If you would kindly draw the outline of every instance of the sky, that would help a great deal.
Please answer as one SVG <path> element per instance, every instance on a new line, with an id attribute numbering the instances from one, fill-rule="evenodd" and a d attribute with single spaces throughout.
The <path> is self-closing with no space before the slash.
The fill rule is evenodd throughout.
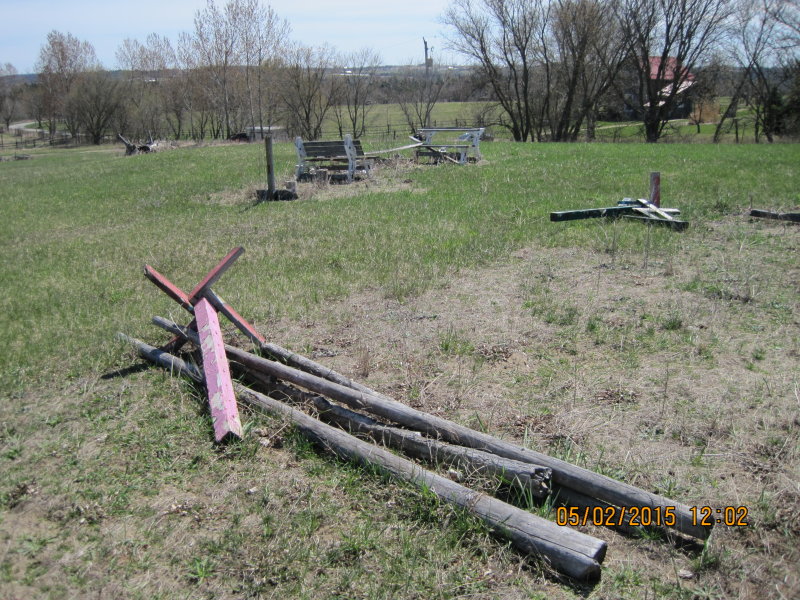
<path id="1" fill-rule="evenodd" d="M 0 0 L 0 18 L 4 24 L 0 42 L 0 64 L 11 63 L 19 73 L 33 73 L 40 50 L 51 30 L 68 33 L 93 45 L 98 58 L 106 69 L 116 69 L 116 50 L 126 37 L 144 42 L 149 33 L 155 32 L 176 42 L 180 31 L 192 32 L 195 13 L 206 6 L 206 0 Z M 262 0 L 262 4 L 271 6 L 278 16 L 287 20 L 292 28 L 291 38 L 307 45 L 318 46 L 326 42 L 345 53 L 367 47 L 380 53 L 383 64 L 401 65 L 422 63 L 424 55 L 423 38 L 427 40 L 437 63 L 457 62 L 456 57 L 445 49 L 445 29 L 438 19 L 449 4 L 449 0 L 372 0 Z M 222 6 L 226 0 L 216 0 L 218 6 Z"/>

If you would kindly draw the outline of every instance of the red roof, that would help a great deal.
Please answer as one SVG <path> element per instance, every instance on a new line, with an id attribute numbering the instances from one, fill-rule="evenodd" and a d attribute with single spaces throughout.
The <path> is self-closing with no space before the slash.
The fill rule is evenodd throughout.
<path id="1" fill-rule="evenodd" d="M 672 81 L 676 79 L 677 61 L 675 57 L 667 57 L 667 64 L 661 77 L 659 77 L 659 67 L 661 64 L 661 57 L 654 57 L 649 57 L 650 71 L 650 79 L 661 79 L 665 81 Z M 688 81 L 694 81 L 694 75 L 685 69 L 684 69 Z"/>

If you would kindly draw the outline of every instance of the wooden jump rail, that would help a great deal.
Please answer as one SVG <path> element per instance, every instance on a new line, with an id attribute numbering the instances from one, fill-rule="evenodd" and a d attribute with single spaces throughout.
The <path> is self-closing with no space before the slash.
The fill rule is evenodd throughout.
<path id="1" fill-rule="evenodd" d="M 242 438 L 242 430 L 233 390 L 217 312 L 221 312 L 252 340 L 259 344 L 266 342 L 250 324 L 213 292 L 211 287 L 244 251 L 243 247 L 235 247 L 187 294 L 163 275 L 149 265 L 144 266 L 144 275 L 166 294 L 194 316 L 189 328 L 199 335 L 198 344 L 202 351 L 205 380 L 216 441 L 220 442 L 232 436 Z M 185 341 L 185 336 L 177 336 L 164 346 L 172 351 L 178 350 Z"/>
<path id="2" fill-rule="evenodd" d="M 635 515 L 645 510 L 664 515 L 664 520 L 654 525 L 706 540 L 712 527 L 696 523 L 689 507 L 645 490 L 413 408 L 373 390 L 307 358 L 265 341 L 255 328 L 216 295 L 210 288 L 242 253 L 243 248 L 234 248 L 188 294 L 146 264 L 146 276 L 195 318 L 187 328 L 157 316 L 152 322 L 176 336 L 161 349 L 121 336 L 135 344 L 141 356 L 205 384 L 217 440 L 243 434 L 235 399 L 286 417 L 314 443 L 340 457 L 376 467 L 406 481 L 433 491 L 437 496 L 477 515 L 497 534 L 510 540 L 521 552 L 541 558 L 562 573 L 579 580 L 597 580 L 606 551 L 605 542 L 547 521 L 485 494 L 471 490 L 384 449 L 390 447 L 433 464 L 449 465 L 521 488 L 529 497 L 548 498 L 570 508 L 578 506 L 585 519 L 599 511 L 619 515 L 610 526 L 627 531 L 639 528 Z M 223 341 L 216 312 L 223 312 L 271 360 L 229 345 Z M 647 213 L 664 222 L 675 213 L 674 209 L 662 209 L 649 200 L 627 200 L 628 204 L 616 208 Z M 171 354 L 188 341 L 200 348 L 203 360 L 203 372 Z M 259 389 L 285 401 L 270 397 L 231 381 L 229 368 L 256 385 Z M 305 414 L 300 408 L 315 410 L 320 419 Z"/>
<path id="3" fill-rule="evenodd" d="M 377 467 L 399 479 L 432 492 L 441 499 L 469 511 L 483 520 L 494 533 L 507 539 L 519 550 L 529 555 L 541 558 L 561 573 L 581 581 L 596 581 L 600 576 L 600 567 L 607 550 L 606 542 L 580 532 L 561 526 L 483 493 L 477 492 L 426 469 L 385 449 L 355 437 L 342 430 L 321 422 L 291 406 L 235 383 L 236 392 L 241 401 L 288 419 L 309 439 L 319 447 L 344 459 L 365 465 Z M 198 381 L 203 380 L 195 367 L 164 351 L 119 333 L 120 338 L 134 345 L 141 356 L 170 370 Z"/>
<path id="4" fill-rule="evenodd" d="M 229 359 L 248 369 L 260 372 L 329 398 L 357 410 L 363 410 L 386 420 L 426 434 L 432 438 L 498 455 L 510 459 L 547 467 L 552 470 L 553 481 L 556 485 L 594 498 L 610 505 L 622 507 L 637 507 L 646 506 L 661 510 L 669 508 L 675 511 L 676 518 L 673 528 L 685 534 L 702 539 L 706 539 L 712 529 L 695 523 L 689 508 L 672 500 L 538 452 L 521 447 L 439 417 L 417 410 L 361 385 L 357 388 L 348 386 L 341 375 L 330 369 L 328 377 L 321 377 L 279 362 L 268 360 L 226 344 L 225 348 Z M 174 334 L 194 341 L 197 335 L 190 330 L 161 318 L 155 318 L 153 323 Z M 303 358 L 303 362 L 314 362 Z"/>
<path id="5" fill-rule="evenodd" d="M 342 140 L 324 141 L 303 141 L 300 136 L 295 138 L 295 146 L 297 151 L 298 159 L 296 174 L 298 180 L 308 176 L 315 170 L 322 169 L 339 174 L 344 174 L 348 183 L 352 182 L 357 171 L 362 171 L 367 173 L 371 170 L 372 160 L 365 155 L 360 139 L 353 140 L 348 133 Z"/>

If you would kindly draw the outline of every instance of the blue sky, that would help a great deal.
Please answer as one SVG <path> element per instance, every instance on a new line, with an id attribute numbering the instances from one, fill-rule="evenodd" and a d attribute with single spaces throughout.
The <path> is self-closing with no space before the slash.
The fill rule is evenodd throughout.
<path id="1" fill-rule="evenodd" d="M 179 33 L 192 30 L 195 12 L 206 6 L 206 0 L 0 0 L 0 19 L 4 24 L 0 42 L 0 64 L 11 63 L 22 73 L 32 72 L 40 50 L 49 32 L 55 29 L 91 43 L 104 67 L 110 69 L 116 68 L 115 52 L 125 37 L 143 41 L 152 31 L 176 41 Z M 423 56 L 423 37 L 427 39 L 438 62 L 453 62 L 453 56 L 445 51 L 444 29 L 438 19 L 448 5 L 450 0 L 393 0 L 389 2 L 356 0 L 262 0 L 281 17 L 289 21 L 292 28 L 292 38 L 309 45 L 320 45 L 327 42 L 343 52 L 368 47 L 380 53 L 384 64 L 400 64 L 421 63 Z M 224 0 L 217 0 L 218 5 L 224 4 Z"/>

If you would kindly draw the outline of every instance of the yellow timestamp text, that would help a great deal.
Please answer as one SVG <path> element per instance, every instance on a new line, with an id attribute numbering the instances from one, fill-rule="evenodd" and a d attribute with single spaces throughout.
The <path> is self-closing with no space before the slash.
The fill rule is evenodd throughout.
<path id="1" fill-rule="evenodd" d="M 747 506 L 731 506 L 727 506 L 716 508 L 709 506 L 693 506 L 689 507 L 692 519 L 692 524 L 706 527 L 710 527 L 716 524 L 723 524 L 730 527 L 745 527 L 749 525 L 748 516 L 749 510 Z"/>

